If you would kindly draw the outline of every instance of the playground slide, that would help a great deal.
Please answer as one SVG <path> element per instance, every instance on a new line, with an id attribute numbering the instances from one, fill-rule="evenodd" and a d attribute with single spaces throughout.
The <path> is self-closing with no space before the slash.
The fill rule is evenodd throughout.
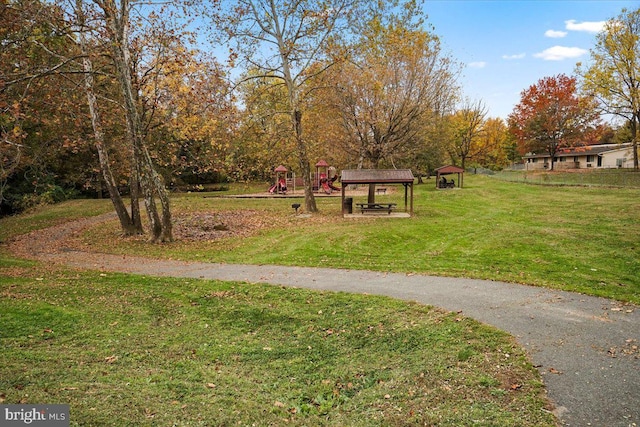
<path id="1" fill-rule="evenodd" d="M 332 192 L 331 186 L 330 186 L 329 182 L 325 180 L 326 181 L 321 182 L 322 187 L 326 194 L 331 194 Z"/>
<path id="2" fill-rule="evenodd" d="M 335 187 L 332 183 L 333 181 L 325 179 L 321 181 L 321 185 L 326 194 L 332 194 L 333 191 L 338 191 L 341 189 L 337 187 Z"/>
<path id="3" fill-rule="evenodd" d="M 283 181 L 273 185 L 269 188 L 268 192 L 272 194 L 275 193 L 282 194 L 286 194 L 287 190 L 286 183 Z"/>

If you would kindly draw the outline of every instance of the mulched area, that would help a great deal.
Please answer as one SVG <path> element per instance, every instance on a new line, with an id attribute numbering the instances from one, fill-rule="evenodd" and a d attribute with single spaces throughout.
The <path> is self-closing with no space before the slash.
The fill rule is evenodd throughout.
<path id="1" fill-rule="evenodd" d="M 203 212 L 176 212 L 173 216 L 173 234 L 176 242 L 207 242 L 221 239 L 239 237 L 249 237 L 269 228 L 282 227 L 299 223 L 300 221 L 317 223 L 330 222 L 331 218 L 319 216 L 294 215 L 296 214 L 274 216 L 258 210 L 234 210 L 215 212 L 211 211 Z M 8 250 L 19 257 L 27 259 L 41 259 L 44 254 L 64 254 L 73 251 L 92 251 L 83 241 L 82 234 L 87 230 L 96 229 L 96 234 L 107 232 L 111 234 L 111 238 L 123 238 L 119 233 L 119 225 L 114 212 L 106 214 L 68 222 L 19 236 L 7 243 Z M 148 235 L 139 235 L 125 238 L 142 241 L 148 239 Z"/>
<path id="2" fill-rule="evenodd" d="M 286 223 L 286 219 L 265 217 L 264 212 L 252 210 L 239 210 L 237 211 L 209 212 L 202 212 L 178 214 L 175 216 L 173 224 L 174 228 L 174 239 L 182 241 L 208 241 L 231 237 L 244 237 L 252 235 L 261 230 Z"/>

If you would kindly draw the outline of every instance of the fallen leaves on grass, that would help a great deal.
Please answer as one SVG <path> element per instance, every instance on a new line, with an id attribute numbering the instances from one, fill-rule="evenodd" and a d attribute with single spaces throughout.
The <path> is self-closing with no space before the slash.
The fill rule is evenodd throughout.
<path id="1" fill-rule="evenodd" d="M 263 212 L 255 210 L 237 210 L 235 211 L 209 212 L 195 212 L 191 213 L 177 214 L 174 219 L 174 236 L 176 240 L 189 241 L 209 241 L 227 237 L 241 237 L 253 234 L 259 230 L 271 227 L 277 223 L 282 222 L 282 219 L 270 217 Z"/>
<path id="2" fill-rule="evenodd" d="M 115 363 L 118 359 L 119 358 L 117 355 L 114 355 L 107 357 L 104 359 L 105 363 L 110 364 L 111 364 Z"/>

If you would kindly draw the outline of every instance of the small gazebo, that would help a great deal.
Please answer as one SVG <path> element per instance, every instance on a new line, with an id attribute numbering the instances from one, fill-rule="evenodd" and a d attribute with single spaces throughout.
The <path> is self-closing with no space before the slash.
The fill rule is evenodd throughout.
<path id="1" fill-rule="evenodd" d="M 409 215 L 413 217 L 413 201 L 414 195 L 413 191 L 414 177 L 411 170 L 368 170 L 363 169 L 359 170 L 342 170 L 341 176 L 342 192 L 342 214 L 345 215 L 345 190 L 348 185 L 354 184 L 358 185 L 385 184 L 402 184 L 404 187 L 404 208 L 405 212 L 409 211 Z M 370 204 L 375 200 L 369 200 Z"/>
<path id="2" fill-rule="evenodd" d="M 458 187 L 462 189 L 463 181 L 464 169 L 457 166 L 452 165 L 448 165 L 436 169 L 436 188 L 447 188 L 447 186 L 441 187 L 440 182 L 441 176 L 453 174 L 458 174 Z"/>

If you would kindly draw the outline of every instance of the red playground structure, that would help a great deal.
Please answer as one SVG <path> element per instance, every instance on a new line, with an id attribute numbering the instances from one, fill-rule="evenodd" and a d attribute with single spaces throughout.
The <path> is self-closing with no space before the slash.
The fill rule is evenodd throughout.
<path id="1" fill-rule="evenodd" d="M 287 189 L 286 176 L 288 171 L 287 168 L 282 165 L 277 166 L 274 171 L 275 173 L 275 183 L 270 187 L 268 191 L 273 194 L 287 194 Z"/>
<path id="2" fill-rule="evenodd" d="M 340 191 L 341 189 L 333 185 L 333 184 L 338 178 L 335 167 L 329 167 L 328 163 L 324 160 L 320 160 L 316 165 L 316 187 L 319 192 L 321 188 L 326 194 L 330 194 L 334 191 Z M 320 171 L 321 168 L 325 168 L 323 172 Z"/>
<path id="3" fill-rule="evenodd" d="M 327 194 L 331 194 L 335 191 L 341 191 L 340 187 L 335 187 L 334 182 L 338 180 L 339 176 L 336 172 L 336 168 L 327 164 L 324 160 L 320 160 L 316 165 L 316 173 L 310 176 L 313 192 L 323 192 Z M 267 191 L 272 194 L 286 195 L 290 184 L 295 195 L 297 185 L 302 188 L 303 184 L 302 177 L 296 178 L 295 173 L 289 173 L 288 169 L 284 165 L 279 165 L 274 170 L 275 178 L 272 184 Z"/>

